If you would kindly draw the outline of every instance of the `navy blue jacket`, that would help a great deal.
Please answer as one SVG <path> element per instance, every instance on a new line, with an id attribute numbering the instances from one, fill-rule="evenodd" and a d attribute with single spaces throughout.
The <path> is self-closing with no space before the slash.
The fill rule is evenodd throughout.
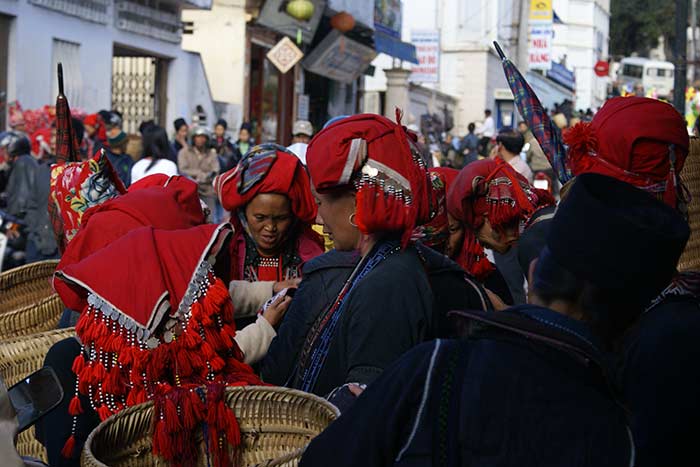
<path id="1" fill-rule="evenodd" d="M 630 465 L 633 450 L 624 412 L 614 399 L 606 377 L 605 360 L 595 349 L 596 342 L 583 325 L 546 309 L 524 306 L 501 313 L 482 313 L 482 318 L 497 317 L 501 324 L 494 325 L 484 321 L 472 321 L 468 339 L 440 340 L 424 344 L 408 353 L 383 373 L 338 420 L 311 442 L 301 462 L 300 467 L 326 466 L 464 466 L 477 467 L 536 466 L 617 467 Z"/>
<path id="2" fill-rule="evenodd" d="M 307 263 L 303 271 L 304 279 L 301 284 L 263 363 L 262 374 L 264 381 L 278 385 L 289 385 L 296 362 L 307 335 L 317 317 L 332 304 L 360 258 L 357 253 L 332 250 Z M 377 305 L 386 311 L 400 306 L 401 301 L 395 296 L 406 296 L 410 300 L 423 301 L 422 294 L 432 298 L 432 316 L 429 320 L 431 326 L 423 330 L 423 340 L 452 335 L 452 327 L 447 316 L 450 310 L 474 309 L 481 310 L 491 309 L 491 305 L 481 286 L 450 259 L 422 245 L 417 245 L 415 251 L 421 263 L 411 266 L 426 271 L 430 286 L 424 290 L 411 290 L 408 280 L 397 282 L 395 287 L 382 285 L 392 282 L 391 274 L 406 274 L 392 270 L 370 291 L 364 290 L 358 299 L 366 303 L 357 306 L 372 309 Z M 378 318 L 373 324 L 370 320 L 367 325 L 383 326 Z M 398 332 L 400 327 L 394 326 L 391 332 Z M 319 389 L 318 394 L 327 395 Z M 346 382 L 341 380 L 336 386 Z"/>
<path id="3" fill-rule="evenodd" d="M 631 412 L 631 424 L 637 448 L 638 467 L 655 466 L 672 466 L 677 467 L 697 465 L 697 443 L 700 438 L 700 371 L 694 366 L 700 359 L 700 302 L 695 297 L 668 297 L 661 303 L 644 314 L 626 337 L 624 358 L 620 376 L 625 400 Z"/>

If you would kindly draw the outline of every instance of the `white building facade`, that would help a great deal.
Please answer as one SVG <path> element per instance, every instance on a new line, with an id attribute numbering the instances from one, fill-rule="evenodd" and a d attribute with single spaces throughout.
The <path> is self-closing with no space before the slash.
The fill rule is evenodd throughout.
<path id="1" fill-rule="evenodd" d="M 92 113 L 102 109 L 118 109 L 124 114 L 126 130 L 136 132 L 139 122 L 152 119 L 171 130 L 171 122 L 178 117 L 184 117 L 189 121 L 198 106 L 208 115 L 214 116 L 212 100 L 200 55 L 182 51 L 180 13 L 182 8 L 209 8 L 211 0 L 163 1 L 145 0 L 0 0 L 0 103 L 18 102 L 25 108 L 36 108 L 55 103 L 57 90 L 56 77 L 56 63 L 63 62 L 66 94 L 72 107 Z"/>
<path id="2" fill-rule="evenodd" d="M 594 67 L 598 60 L 608 60 L 609 44 L 610 0 L 553 0 L 553 9 L 564 24 L 554 24 L 553 57 L 556 61 L 564 60 L 568 69 L 575 71 L 576 81 L 576 109 L 598 109 L 604 102 L 607 95 L 607 88 L 610 78 L 595 76 Z"/>

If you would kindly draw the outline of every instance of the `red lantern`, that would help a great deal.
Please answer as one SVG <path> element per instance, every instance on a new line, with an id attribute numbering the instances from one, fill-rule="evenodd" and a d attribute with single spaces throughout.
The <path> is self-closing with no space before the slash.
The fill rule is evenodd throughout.
<path id="1" fill-rule="evenodd" d="M 330 23 L 332 28 L 336 29 L 343 33 L 345 33 L 353 29 L 355 25 L 355 20 L 353 16 L 349 13 L 345 12 L 340 12 L 332 17 Z"/>

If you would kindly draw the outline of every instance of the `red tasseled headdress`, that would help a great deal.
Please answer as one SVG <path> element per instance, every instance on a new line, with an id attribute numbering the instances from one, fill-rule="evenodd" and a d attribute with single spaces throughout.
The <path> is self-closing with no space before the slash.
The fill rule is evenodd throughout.
<path id="1" fill-rule="evenodd" d="M 365 234 L 385 232 L 401 232 L 403 246 L 407 244 L 415 226 L 427 222 L 431 216 L 431 205 L 429 197 L 429 176 L 419 153 L 412 149 L 412 139 L 400 122 L 400 114 L 397 109 L 397 122 L 375 114 L 362 114 L 342 119 L 319 132 L 310 143 L 307 150 L 307 164 L 315 189 L 322 194 L 341 187 L 352 186 L 357 190 L 356 201 L 357 208 L 355 217 L 359 230 Z"/>
<path id="2" fill-rule="evenodd" d="M 274 144 L 263 144 L 254 147 L 241 161 L 236 167 L 216 177 L 214 181 L 214 187 L 225 211 L 234 212 L 244 207 L 258 194 L 269 193 L 283 194 L 289 198 L 293 214 L 304 224 L 312 224 L 316 217 L 317 207 L 310 188 L 309 176 L 298 158 L 284 147 Z"/>
<path id="3" fill-rule="evenodd" d="M 564 133 L 564 141 L 568 146 L 568 164 L 573 174 L 596 173 L 609 176 L 633 185 L 653 194 L 673 208 L 678 208 L 678 197 L 681 190 L 680 174 L 689 150 L 689 138 L 683 117 L 669 104 L 653 99 L 638 97 L 626 97 L 609 99 L 590 123 L 579 123 Z"/>
<path id="4" fill-rule="evenodd" d="M 470 163 L 460 172 L 448 193 L 447 202 L 448 211 L 454 218 L 463 222 L 465 229 L 465 238 L 458 262 L 469 272 L 482 282 L 495 267 L 488 261 L 481 245 L 476 238 L 476 233 L 487 217 L 494 231 L 526 221 L 537 208 L 555 204 L 554 200 L 548 192 L 533 187 L 507 163 L 500 159 L 492 160 L 486 159 Z"/>
<path id="5" fill-rule="evenodd" d="M 230 225 L 204 225 L 185 230 L 162 231 L 147 227 L 135 230 L 77 263 L 57 271 L 55 285 L 65 303 L 81 304 L 82 313 L 75 329 L 84 349 L 74 362 L 73 369 L 77 376 L 76 390 L 87 397 L 102 420 L 127 407 L 151 400 L 155 401 L 153 443 L 154 452 L 174 465 L 193 465 L 197 455 L 195 436 L 205 422 L 211 439 L 210 451 L 215 465 L 228 465 L 226 444 L 237 446 L 240 442 L 240 434 L 234 413 L 224 404 L 223 390 L 226 385 L 262 384 L 250 367 L 243 363 L 243 356 L 234 338 L 236 332 L 233 307 L 227 287 L 227 265 L 218 268 L 213 258 L 228 254 L 227 242 L 232 234 Z M 70 403 L 70 414 L 76 416 L 83 411 L 76 396 Z M 75 440 L 74 432 L 64 449 L 64 455 L 72 457 Z"/>

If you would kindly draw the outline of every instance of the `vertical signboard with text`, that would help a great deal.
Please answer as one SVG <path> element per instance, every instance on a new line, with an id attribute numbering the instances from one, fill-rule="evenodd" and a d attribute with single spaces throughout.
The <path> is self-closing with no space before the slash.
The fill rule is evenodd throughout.
<path id="1" fill-rule="evenodd" d="M 440 49 L 439 40 L 440 36 L 438 30 L 411 30 L 411 42 L 416 48 L 416 54 L 419 64 L 412 66 L 412 73 L 409 79 L 411 82 L 422 83 L 437 83 L 439 80 L 439 59 Z"/>
<path id="2" fill-rule="evenodd" d="M 552 56 L 551 45 L 553 34 L 553 17 L 552 0 L 531 0 L 530 4 L 529 27 L 529 34 L 528 63 L 530 69 L 548 71 L 552 65 Z"/>

